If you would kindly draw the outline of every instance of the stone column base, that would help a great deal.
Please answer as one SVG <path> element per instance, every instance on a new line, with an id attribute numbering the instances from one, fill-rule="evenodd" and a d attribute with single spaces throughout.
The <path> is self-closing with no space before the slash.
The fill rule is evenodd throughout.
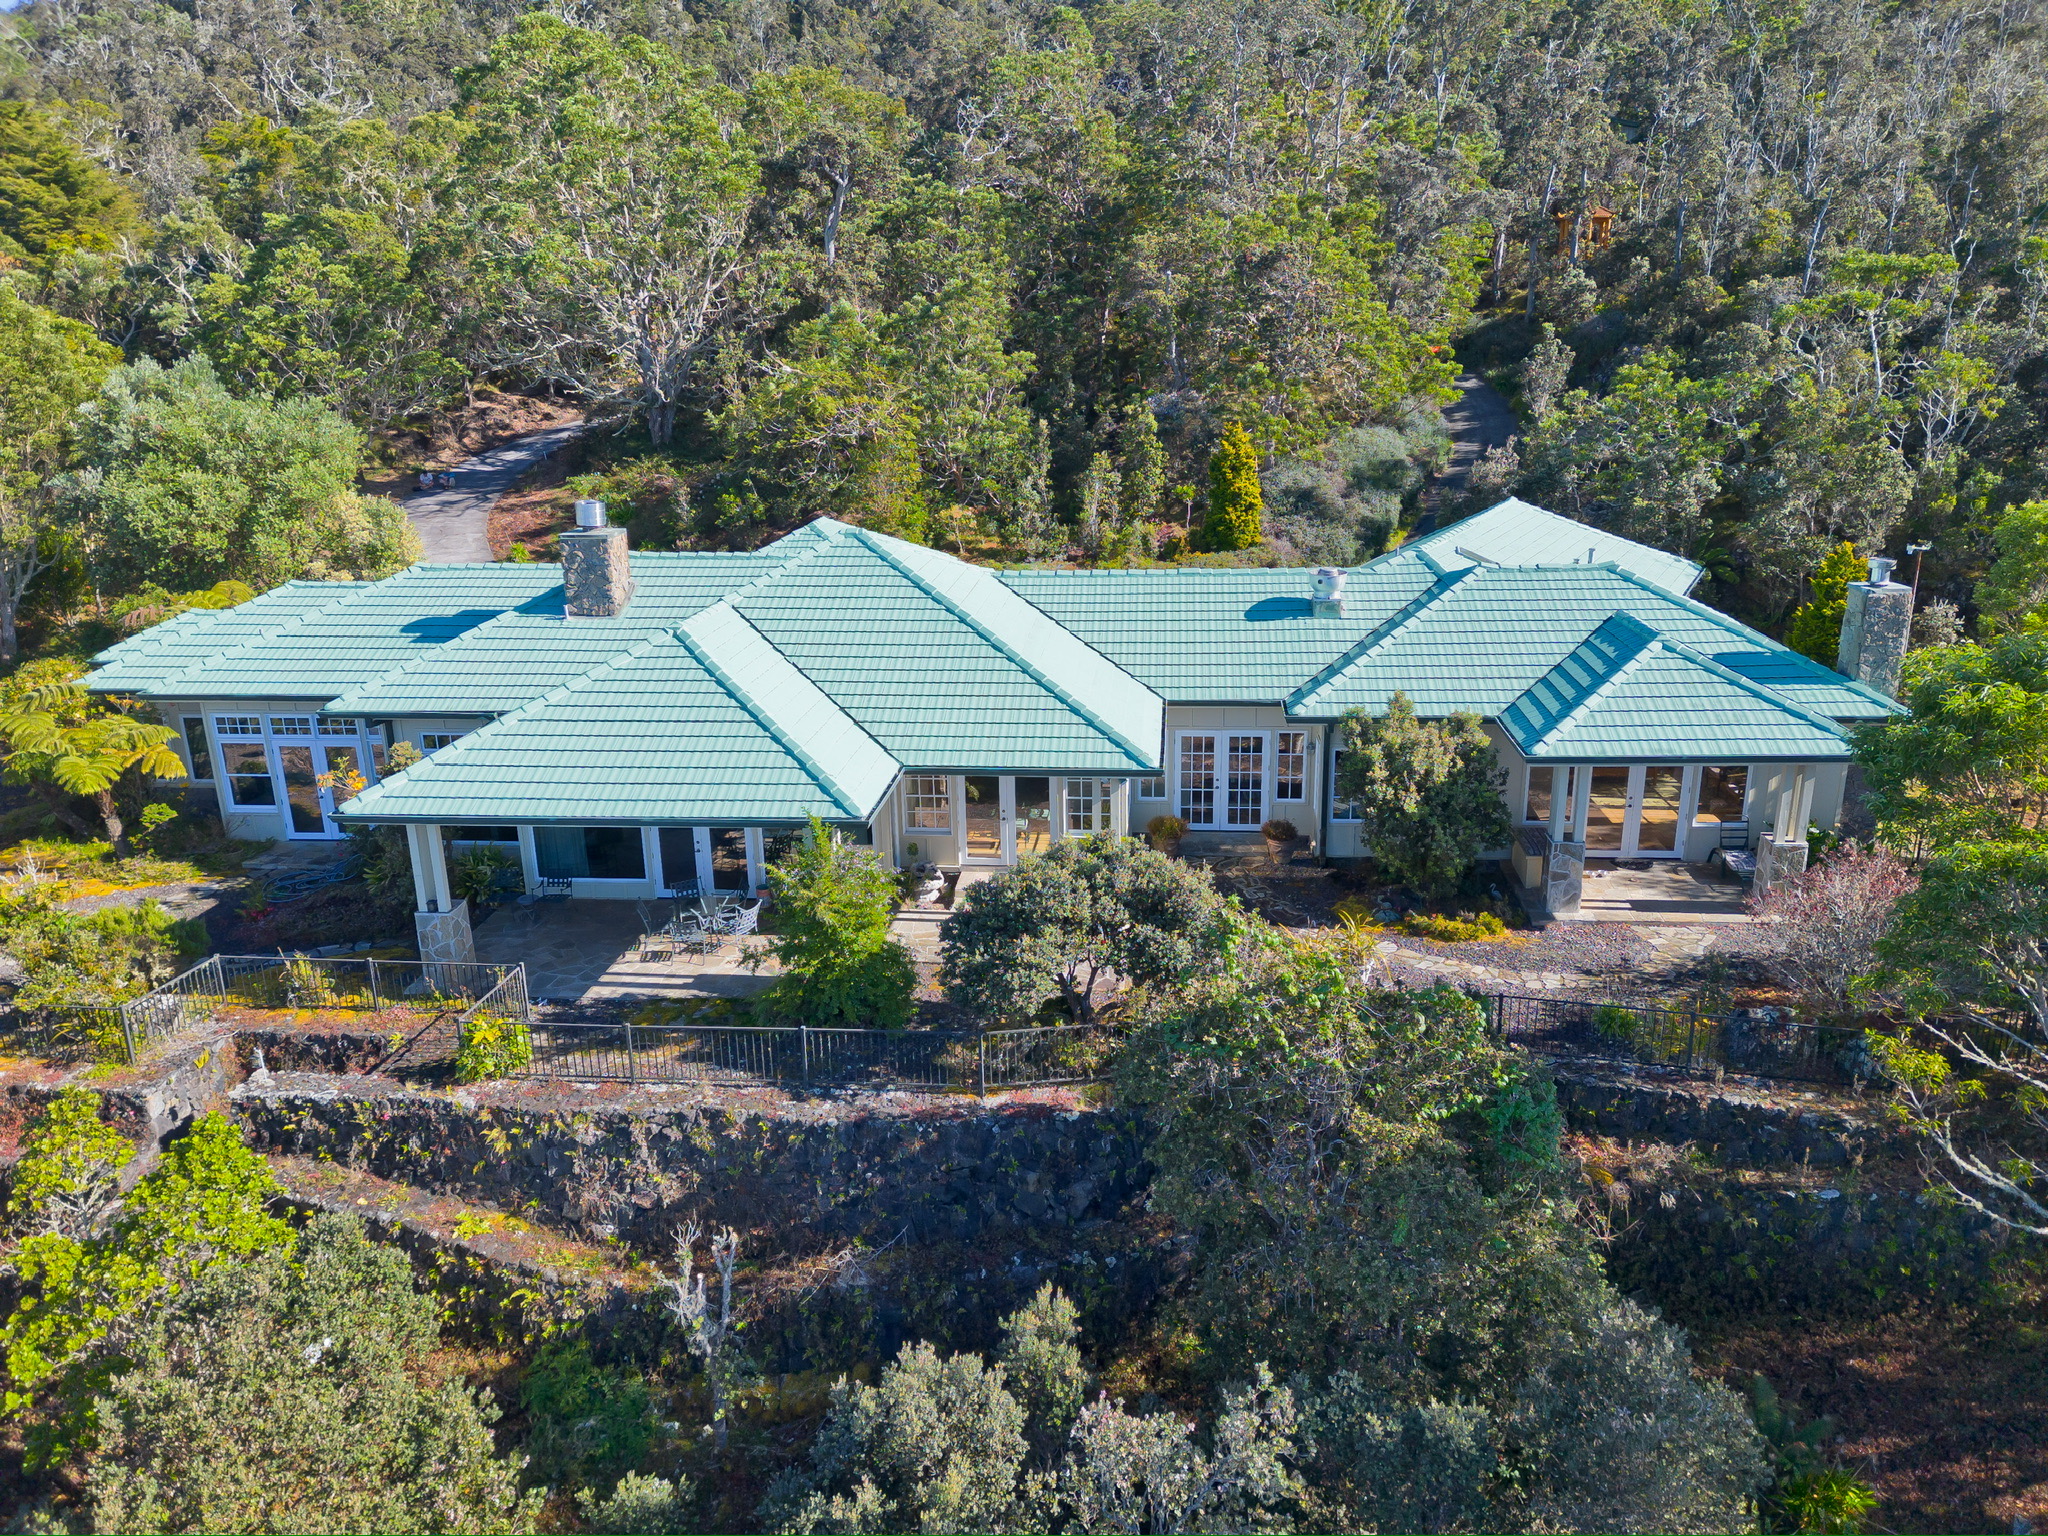
<path id="1" fill-rule="evenodd" d="M 467 902 L 458 900 L 448 912 L 415 912 L 415 921 L 419 952 L 423 962 L 473 963 L 476 958 Z"/>
<path id="2" fill-rule="evenodd" d="M 1583 842 L 1552 841 L 1548 852 L 1544 880 L 1544 908 L 1552 918 L 1577 915 L 1581 906 L 1585 849 Z"/>
<path id="3" fill-rule="evenodd" d="M 1757 850 L 1757 865 L 1753 883 L 1754 892 L 1760 894 L 1768 890 L 1775 882 L 1797 875 L 1807 869 L 1810 846 L 1804 841 L 1779 841 L 1774 834 L 1765 834 L 1760 838 Z"/>

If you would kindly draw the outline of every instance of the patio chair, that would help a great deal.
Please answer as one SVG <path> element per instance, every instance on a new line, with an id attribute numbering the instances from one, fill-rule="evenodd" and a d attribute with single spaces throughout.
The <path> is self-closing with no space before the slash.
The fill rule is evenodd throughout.
<path id="1" fill-rule="evenodd" d="M 706 919 L 692 914 L 679 914 L 668 926 L 667 930 L 671 944 L 670 959 L 672 964 L 676 954 L 708 955 L 716 953 L 723 943 L 723 936 L 710 926 Z"/>
<path id="2" fill-rule="evenodd" d="M 712 922 L 717 931 L 729 937 L 738 938 L 754 934 L 758 931 L 759 918 L 763 903 L 760 899 L 756 899 L 751 902 L 732 907 L 717 915 Z"/>
<path id="3" fill-rule="evenodd" d="M 1720 829 L 1719 844 L 1712 856 L 1720 861 L 1726 870 L 1746 888 L 1752 884 L 1756 873 L 1757 861 L 1756 853 L 1748 847 L 1748 826 L 1744 823 L 1724 823 Z"/>
<path id="4" fill-rule="evenodd" d="M 636 901 L 635 906 L 642 931 L 637 944 L 638 958 L 643 961 L 673 958 L 674 940 L 668 924 L 657 924 L 644 902 Z"/>

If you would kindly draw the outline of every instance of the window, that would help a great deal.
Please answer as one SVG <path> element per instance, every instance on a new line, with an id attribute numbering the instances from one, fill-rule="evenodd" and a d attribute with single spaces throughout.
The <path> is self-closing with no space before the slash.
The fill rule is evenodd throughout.
<path id="1" fill-rule="evenodd" d="M 1166 797 L 1166 782 L 1163 776 L 1141 777 L 1136 782 L 1136 798 L 1143 800 L 1163 801 Z"/>
<path id="2" fill-rule="evenodd" d="M 270 717 L 271 735 L 286 737 L 301 737 L 314 735 L 311 716 Z"/>
<path id="3" fill-rule="evenodd" d="M 1355 803 L 1336 799 L 1336 786 L 1340 779 L 1342 762 L 1347 754 L 1341 750 L 1332 752 L 1331 785 L 1331 821 L 1336 822 L 1356 822 L 1361 819 Z"/>
<path id="4" fill-rule="evenodd" d="M 190 777 L 196 781 L 211 781 L 214 776 L 203 717 L 185 717 L 182 722 L 190 769 Z"/>
<path id="5" fill-rule="evenodd" d="M 1264 737 L 1260 735 L 1233 735 L 1228 738 L 1226 799 L 1226 824 L 1233 827 L 1258 826 L 1264 821 Z"/>
<path id="6" fill-rule="evenodd" d="M 217 738 L 250 737 L 259 738 L 263 735 L 261 717 L 239 716 L 222 716 L 214 718 L 214 733 Z"/>
<path id="7" fill-rule="evenodd" d="M 1214 826 L 1216 807 L 1216 737 L 1209 735 L 1183 735 L 1180 740 L 1179 783 L 1179 816 L 1190 826 Z"/>
<path id="8" fill-rule="evenodd" d="M 1273 794 L 1275 801 L 1301 802 L 1305 800 L 1306 756 L 1306 732 L 1278 732 L 1274 739 L 1274 764 L 1275 778 Z"/>
<path id="9" fill-rule="evenodd" d="M 710 834 L 713 890 L 746 892 L 753 889 L 747 854 L 745 832 L 737 828 L 712 828 Z"/>
<path id="10" fill-rule="evenodd" d="M 1554 769 L 1550 767 L 1532 767 L 1529 770 L 1522 820 L 1528 823 L 1549 823 L 1552 807 Z"/>
<path id="11" fill-rule="evenodd" d="M 467 732 L 442 733 L 430 732 L 422 732 L 419 737 L 421 749 L 425 752 L 432 752 L 450 745 L 462 738 Z"/>
<path id="12" fill-rule="evenodd" d="M 1747 766 L 1710 766 L 1702 769 L 1695 820 L 1699 822 L 1740 822 L 1744 820 L 1747 780 Z"/>
<path id="13" fill-rule="evenodd" d="M 360 719 L 348 717 L 319 717 L 317 724 L 320 736 L 353 737 L 360 733 Z"/>
<path id="14" fill-rule="evenodd" d="M 636 827 L 536 827 L 534 831 L 537 872 L 544 878 L 636 880 L 645 879 L 645 863 L 640 829 Z"/>
<path id="15" fill-rule="evenodd" d="M 518 844 L 518 829 L 514 826 L 452 826 L 447 829 L 452 840 L 457 842 Z"/>
<path id="16" fill-rule="evenodd" d="M 904 782 L 904 812 L 906 829 L 914 831 L 946 831 L 950 829 L 951 796 L 949 779 L 942 775 L 908 775 Z"/>
<path id="17" fill-rule="evenodd" d="M 259 743 L 235 742 L 222 742 L 220 750 L 231 802 L 238 807 L 274 807 L 278 801 L 265 747 Z"/>
<path id="18" fill-rule="evenodd" d="M 695 892 L 700 886 L 696 847 L 696 828 L 667 826 L 659 829 L 658 836 L 662 882 L 665 890 L 685 890 Z"/>
<path id="19" fill-rule="evenodd" d="M 1116 781 L 1092 779 L 1067 779 L 1065 783 L 1065 830 L 1068 835 L 1083 836 L 1110 830 L 1111 799 Z"/>

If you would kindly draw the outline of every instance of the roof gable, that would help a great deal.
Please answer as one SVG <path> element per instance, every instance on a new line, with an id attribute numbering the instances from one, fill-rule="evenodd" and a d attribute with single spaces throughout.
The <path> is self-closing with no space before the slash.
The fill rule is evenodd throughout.
<path id="1" fill-rule="evenodd" d="M 1425 552 L 1446 570 L 1464 569 L 1476 565 L 1525 566 L 1531 565 L 1610 564 L 1677 595 L 1688 594 L 1704 572 L 1701 566 L 1685 557 L 1628 539 L 1515 498 L 1510 499 L 1413 540 L 1381 559 L 1396 561 Z"/>

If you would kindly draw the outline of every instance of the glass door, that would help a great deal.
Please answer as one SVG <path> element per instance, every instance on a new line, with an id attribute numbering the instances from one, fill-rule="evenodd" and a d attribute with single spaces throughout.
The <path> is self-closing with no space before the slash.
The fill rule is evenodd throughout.
<path id="1" fill-rule="evenodd" d="M 344 836 L 345 832 L 333 819 L 336 808 L 354 797 L 366 784 L 360 745 L 329 743 L 317 748 L 323 760 L 319 779 L 321 803 L 327 832 L 334 837 Z"/>
<path id="2" fill-rule="evenodd" d="M 1680 853 L 1678 842 L 1684 787 L 1684 768 L 1676 765 L 1652 765 L 1639 767 L 1601 766 L 1590 769 L 1584 845 L 1589 856 L 1674 857 Z"/>
<path id="3" fill-rule="evenodd" d="M 1677 854 L 1684 769 L 1671 765 L 1652 765 L 1639 770 L 1643 776 L 1640 791 L 1636 798 L 1636 821 L 1633 851 L 1648 856 Z"/>
<path id="4" fill-rule="evenodd" d="M 1000 864 L 1005 861 L 1003 826 L 1003 780 L 995 775 L 966 775 L 963 781 L 964 793 L 962 863 Z"/>
<path id="5" fill-rule="evenodd" d="M 1625 766 L 1591 768 L 1584 840 L 1587 854 L 1621 854 L 1624 850 L 1630 810 L 1632 769 Z"/>
<path id="6" fill-rule="evenodd" d="M 281 745 L 278 752 L 288 814 L 288 835 L 293 838 L 325 838 L 331 836 L 323 792 L 318 781 L 323 768 L 316 763 L 317 748 L 312 745 Z"/>
<path id="7" fill-rule="evenodd" d="M 1051 803 L 1051 780 L 1046 777 L 1019 777 L 1013 780 L 1013 821 L 1014 834 L 1013 859 L 1046 852 L 1052 840 Z"/>

